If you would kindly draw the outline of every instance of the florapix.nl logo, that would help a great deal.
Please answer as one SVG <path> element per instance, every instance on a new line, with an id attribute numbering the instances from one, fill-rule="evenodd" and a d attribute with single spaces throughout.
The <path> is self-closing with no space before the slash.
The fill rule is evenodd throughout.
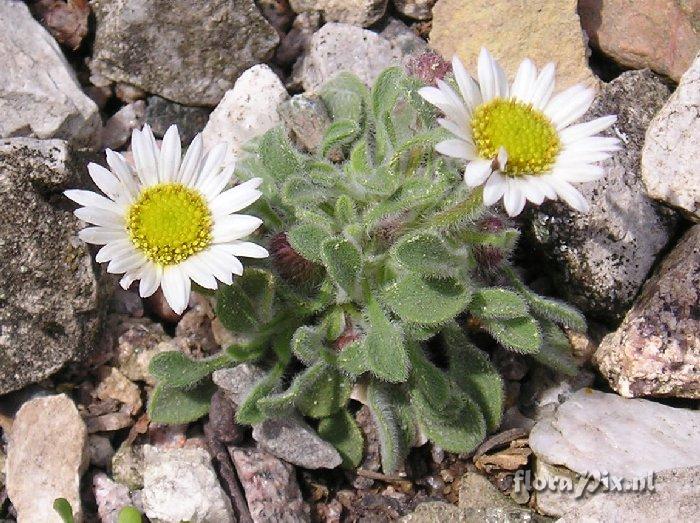
<path id="1" fill-rule="evenodd" d="M 580 498 L 586 494 L 593 494 L 597 492 L 655 492 L 655 474 L 651 473 L 641 477 L 627 478 L 610 474 L 605 471 L 588 472 L 573 478 L 565 476 L 556 476 L 550 475 L 546 477 L 537 476 L 533 478 L 530 470 L 517 470 L 514 479 L 514 491 L 517 495 L 522 492 L 540 492 L 544 491 L 570 493 L 576 498 Z"/>

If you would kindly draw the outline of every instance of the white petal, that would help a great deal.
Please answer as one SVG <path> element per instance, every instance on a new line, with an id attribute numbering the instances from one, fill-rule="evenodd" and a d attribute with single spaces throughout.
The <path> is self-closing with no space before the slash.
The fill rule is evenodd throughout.
<path id="1" fill-rule="evenodd" d="M 554 63 L 548 63 L 539 73 L 530 102 L 535 108 L 540 109 L 545 108 L 549 101 L 554 90 L 555 84 L 555 71 L 556 69 Z"/>
<path id="2" fill-rule="evenodd" d="M 214 276 L 209 269 L 207 265 L 201 262 L 202 253 L 188 259 L 181 265 L 182 269 L 192 280 L 203 288 L 212 289 L 217 289 L 218 285 Z"/>
<path id="3" fill-rule="evenodd" d="M 595 181 L 605 176 L 606 173 L 604 167 L 597 165 L 580 165 L 582 166 L 562 167 L 553 171 L 553 175 L 569 182 L 578 183 L 582 183 Z"/>
<path id="4" fill-rule="evenodd" d="M 516 99 L 525 103 L 530 103 L 531 97 L 534 91 L 535 83 L 537 79 L 537 69 L 533 62 L 529 59 L 525 59 L 521 63 L 518 69 L 511 91 L 511 96 Z"/>
<path id="5" fill-rule="evenodd" d="M 433 87 L 426 87 L 419 89 L 418 94 L 427 101 L 438 108 L 447 115 L 453 114 L 458 110 L 454 106 L 440 89 Z"/>
<path id="6" fill-rule="evenodd" d="M 473 140 L 471 134 L 471 132 L 465 122 L 463 123 L 459 123 L 447 118 L 438 118 L 438 124 L 449 131 L 456 136 L 461 139 L 473 145 Z"/>
<path id="7" fill-rule="evenodd" d="M 553 122 L 557 122 L 561 115 L 568 110 L 568 107 L 586 91 L 585 87 L 579 84 L 576 84 L 559 93 L 552 98 L 544 109 L 543 111 Z"/>
<path id="8" fill-rule="evenodd" d="M 467 72 L 464 66 L 457 56 L 458 55 L 454 55 L 452 62 L 454 76 L 460 90 L 462 96 L 470 112 L 478 105 L 482 103 L 480 92 L 478 86 L 471 76 Z"/>
<path id="9" fill-rule="evenodd" d="M 109 263 L 107 267 L 107 272 L 113 274 L 118 274 L 135 271 L 145 264 L 147 261 L 143 254 L 135 250 L 130 251 L 119 255 L 113 258 Z"/>
<path id="10" fill-rule="evenodd" d="M 536 176 L 526 176 L 519 185 L 525 198 L 530 201 L 538 205 L 542 204 L 545 198 L 545 194 L 536 179 Z"/>
<path id="11" fill-rule="evenodd" d="M 138 279 L 138 275 L 135 273 L 125 273 L 123 277 L 121 278 L 119 283 L 121 287 L 125 290 L 128 290 L 133 282 L 137 279 Z"/>
<path id="12" fill-rule="evenodd" d="M 588 203 L 581 193 L 566 181 L 556 178 L 552 178 L 550 182 L 559 197 L 563 200 L 570 206 L 580 212 L 586 212 L 589 208 Z"/>
<path id="13" fill-rule="evenodd" d="M 163 269 L 162 267 L 151 262 L 147 262 L 143 267 L 140 273 L 139 293 L 141 297 L 146 298 L 154 294 L 161 284 Z"/>
<path id="14" fill-rule="evenodd" d="M 250 234 L 254 231 L 262 224 L 262 220 L 254 216 L 233 214 L 222 218 L 216 219 L 212 231 L 213 243 L 225 243 L 242 238 Z"/>
<path id="15" fill-rule="evenodd" d="M 206 197 L 209 202 L 212 202 L 231 181 L 235 168 L 235 163 L 232 163 L 225 166 L 223 170 L 218 175 L 209 178 L 207 182 L 203 184 L 199 187 L 200 192 Z"/>
<path id="16" fill-rule="evenodd" d="M 567 145 L 580 139 L 595 135 L 607 129 L 615 123 L 618 117 L 614 115 L 600 117 L 593 120 L 568 127 L 562 130 L 559 135 L 561 141 L 563 145 Z"/>
<path id="17" fill-rule="evenodd" d="M 521 185 L 519 180 L 509 179 L 507 182 L 507 186 L 504 195 L 504 206 L 508 215 L 512 217 L 517 216 L 523 210 L 526 200 L 520 185 Z"/>
<path id="18" fill-rule="evenodd" d="M 121 255 L 134 249 L 133 245 L 130 240 L 123 239 L 117 241 L 111 242 L 104 245 L 97 253 L 95 259 L 99 263 L 103 263 L 109 261 L 115 257 Z"/>
<path id="19" fill-rule="evenodd" d="M 615 152 L 621 149 L 620 142 L 617 138 L 613 137 L 595 136 L 583 138 L 576 141 L 565 146 L 562 154 L 565 152 L 570 154 L 577 153 L 583 154 L 604 152 L 608 153 Z"/>
<path id="20" fill-rule="evenodd" d="M 112 171 L 119 180 L 124 188 L 129 193 L 129 199 L 135 198 L 139 191 L 138 183 L 133 174 L 132 169 L 122 154 L 113 151 L 108 148 L 105 152 L 108 165 Z"/>
<path id="21" fill-rule="evenodd" d="M 214 216 L 225 215 L 239 211 L 247 207 L 259 199 L 262 193 L 260 191 L 254 190 L 238 185 L 221 193 L 214 199 L 210 205 L 210 211 Z"/>
<path id="22" fill-rule="evenodd" d="M 85 207 L 92 207 L 109 211 L 115 214 L 120 215 L 124 213 L 125 209 L 125 205 L 121 203 L 117 203 L 95 192 L 84 190 L 73 189 L 64 191 L 64 195 L 75 202 Z"/>
<path id="23" fill-rule="evenodd" d="M 137 174 L 143 185 L 147 187 L 154 185 L 158 182 L 156 152 L 150 143 L 150 139 L 137 129 L 132 130 L 132 150 Z"/>
<path id="24" fill-rule="evenodd" d="M 269 255 L 268 251 L 260 245 L 251 242 L 233 241 L 228 244 L 221 244 L 224 245 L 228 245 L 232 254 L 236 256 L 255 258 L 259 259 L 268 257 Z"/>
<path id="25" fill-rule="evenodd" d="M 462 140 L 456 139 L 449 139 L 439 142 L 435 147 L 436 151 L 444 155 L 456 158 L 471 160 L 476 158 L 476 153 L 473 146 Z"/>
<path id="26" fill-rule="evenodd" d="M 103 227 L 89 227 L 79 231 L 78 235 L 81 240 L 87 243 L 93 244 L 102 245 L 115 241 L 126 239 L 128 239 L 127 234 L 123 229 L 118 230 L 116 229 L 110 229 Z"/>
<path id="27" fill-rule="evenodd" d="M 195 136 L 188 149 L 181 164 L 177 180 L 181 183 L 188 186 L 194 186 L 197 178 L 197 170 L 202 159 L 203 143 L 201 132 Z"/>
<path id="28" fill-rule="evenodd" d="M 112 200 L 116 200 L 123 195 L 122 187 L 119 181 L 114 174 L 105 168 L 95 163 L 88 163 L 88 171 L 90 176 L 99 189 Z"/>
<path id="29" fill-rule="evenodd" d="M 478 60 L 477 69 L 480 89 L 483 103 L 487 103 L 496 96 L 496 80 L 494 77 L 494 68 L 492 64 L 493 59 L 489 53 L 485 48 L 482 48 Z"/>
<path id="30" fill-rule="evenodd" d="M 210 247 L 210 249 L 201 253 L 198 257 L 197 263 L 213 275 L 221 282 L 227 285 L 231 285 L 233 280 L 232 272 L 226 263 L 226 260 L 217 258 L 212 252 Z"/>
<path id="31" fill-rule="evenodd" d="M 504 194 L 507 184 L 507 180 L 502 176 L 500 172 L 496 171 L 489 178 L 484 187 L 483 196 L 483 202 L 485 206 L 490 206 L 496 203 Z"/>
<path id="32" fill-rule="evenodd" d="M 204 163 L 201 169 L 195 184 L 198 188 L 207 183 L 212 178 L 216 176 L 220 173 L 222 166 L 228 147 L 226 143 L 223 142 L 216 145 L 213 149 L 209 151 L 204 160 Z"/>
<path id="33" fill-rule="evenodd" d="M 230 244 L 216 244 L 211 247 L 210 251 L 211 257 L 208 259 L 211 261 L 216 260 L 216 262 L 221 264 L 228 271 L 239 276 L 243 274 L 243 264 L 232 254 Z"/>
<path id="34" fill-rule="evenodd" d="M 164 135 L 160 151 L 158 166 L 159 166 L 159 180 L 162 182 L 176 181 L 179 170 L 181 158 L 181 144 L 177 126 L 173 124 L 168 129 Z"/>
<path id="35" fill-rule="evenodd" d="M 551 114 L 546 113 L 555 124 L 558 129 L 563 129 L 583 116 L 589 109 L 595 97 L 595 93 L 593 89 L 585 89 L 572 96 L 568 103 L 560 102 L 560 109 L 554 113 L 553 108 Z"/>
<path id="36" fill-rule="evenodd" d="M 112 212 L 92 207 L 81 207 L 74 211 L 75 216 L 82 220 L 91 224 L 115 229 L 126 226 L 123 217 Z"/>
<path id="37" fill-rule="evenodd" d="M 545 198 L 551 199 L 553 200 L 557 198 L 557 194 L 551 185 L 549 184 L 548 179 L 550 175 L 539 175 L 537 176 L 528 176 L 528 180 L 530 184 L 536 186 L 540 192 L 541 191 Z"/>
<path id="38" fill-rule="evenodd" d="M 492 172 L 492 161 L 479 159 L 471 162 L 465 168 L 464 180 L 467 185 L 471 187 L 475 187 L 482 184 Z"/>
<path id="39" fill-rule="evenodd" d="M 437 85 L 452 108 L 450 113 L 446 113 L 451 115 L 451 119 L 456 119 L 460 121 L 468 121 L 470 118 L 471 110 L 466 107 L 464 102 L 454 91 L 451 86 L 442 80 L 437 80 Z"/>
<path id="40" fill-rule="evenodd" d="M 183 272 L 178 265 L 170 266 L 164 268 L 161 285 L 165 299 L 173 311 L 177 314 L 182 314 L 187 306 L 189 301 L 189 278 Z"/>
<path id="41" fill-rule="evenodd" d="M 503 98 L 508 98 L 509 94 L 509 84 L 505 73 L 503 69 L 497 61 L 494 58 L 492 61 L 493 73 L 495 81 L 495 92 L 496 96 Z"/>
<path id="42" fill-rule="evenodd" d="M 606 151 L 601 151 L 581 152 L 571 149 L 564 149 L 558 156 L 554 166 L 555 169 L 564 166 L 570 166 L 580 164 L 592 163 L 606 160 L 611 157 L 611 153 Z"/>

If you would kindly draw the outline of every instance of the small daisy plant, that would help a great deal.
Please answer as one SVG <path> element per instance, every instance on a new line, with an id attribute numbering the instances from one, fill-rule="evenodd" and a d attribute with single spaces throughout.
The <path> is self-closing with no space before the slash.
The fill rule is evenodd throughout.
<path id="1" fill-rule="evenodd" d="M 469 452 L 500 425 L 504 402 L 503 383 L 488 354 L 497 346 L 526 355 L 563 373 L 577 372 L 564 329 L 585 330 L 585 318 L 572 307 L 529 290 L 510 260 L 520 233 L 511 220 L 492 205 L 502 199 L 508 216 L 519 215 L 526 203 L 558 198 L 583 211 L 586 201 L 571 184 L 600 178 L 604 171 L 594 164 L 618 149 L 617 140 L 596 136 L 614 122 L 614 116 L 577 124 L 593 100 L 593 92 L 576 86 L 554 97 L 554 65 L 538 72 L 530 60 L 523 62 L 512 85 L 486 50 L 479 58 L 477 83 L 455 58 L 452 78 L 436 79 L 450 69 L 448 64 L 431 65 L 434 57 L 416 63 L 431 75 L 414 76 L 394 67 L 383 72 L 370 90 L 353 75 L 342 73 L 324 86 L 319 95 L 333 120 L 316 152 L 302 152 L 292 145 L 284 129 L 278 127 L 251 141 L 234 171 L 239 183 L 228 189 L 235 167 L 223 164 L 223 146 L 203 155 L 201 138 L 196 138 L 182 159 L 177 131 L 171 128 L 159 149 L 148 127 L 133 135 L 134 164 L 108 150 L 109 170 L 91 164 L 89 172 L 105 196 L 85 191 L 68 191 L 68 196 L 83 206 L 75 214 L 94 225 L 80 232 L 83 240 L 103 245 L 96 257 L 112 272 L 123 273 L 123 287 L 138 279 L 142 297 L 162 287 L 169 304 L 180 313 L 186 308 L 191 282 L 216 291 L 213 299 L 219 321 L 237 340 L 214 357 L 192 361 L 180 352 L 161 353 L 149 368 L 158 381 L 147 410 L 155 422 L 184 423 L 206 415 L 214 388 L 211 373 L 223 367 L 255 363 L 264 373 L 237 405 L 236 420 L 251 426 L 271 417 L 302 416 L 339 451 L 347 468 L 360 464 L 365 441 L 354 416 L 360 402 L 369 408 L 379 436 L 383 468 L 388 474 L 399 469 L 409 449 L 428 440 L 450 452 Z M 252 215 L 236 214 L 250 205 Z M 244 240 L 256 230 L 256 243 Z M 238 257 L 250 258 L 244 270 Z"/>

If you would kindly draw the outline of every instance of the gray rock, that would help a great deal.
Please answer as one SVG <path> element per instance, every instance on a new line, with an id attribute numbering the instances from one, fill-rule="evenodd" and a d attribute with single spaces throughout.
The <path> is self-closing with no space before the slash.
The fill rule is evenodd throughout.
<path id="1" fill-rule="evenodd" d="M 146 120 L 151 127 L 154 134 L 157 138 L 162 138 L 167 130 L 172 124 L 176 124 L 183 144 L 189 144 L 197 134 L 202 131 L 207 122 L 211 111 L 209 109 L 200 107 L 188 107 L 165 99 L 158 96 L 152 96 L 147 99 L 146 116 Z"/>
<path id="2" fill-rule="evenodd" d="M 625 398 L 584 388 L 562 404 L 554 415 L 537 423 L 530 432 L 530 446 L 537 457 L 536 480 L 544 484 L 554 481 L 560 484 L 566 478 L 576 485 L 594 478 L 602 478 L 607 473 L 611 477 L 624 478 L 626 486 L 637 480 L 642 480 L 655 473 L 674 468 L 700 465 L 700 457 L 696 451 L 700 446 L 700 412 L 667 406 L 646 400 Z M 591 493 L 588 489 L 580 499 L 571 492 L 554 489 L 537 492 L 537 508 L 545 514 L 559 516 L 584 503 Z"/>
<path id="3" fill-rule="evenodd" d="M 392 0 L 393 3 L 397 11 L 403 15 L 418 20 L 428 20 L 432 18 L 432 8 L 435 4 L 437 0 Z"/>
<path id="4" fill-rule="evenodd" d="M 629 521 L 646 522 L 663 521 L 676 522 L 696 520 L 700 510 L 700 466 L 675 469 L 659 473 L 655 478 L 653 491 L 633 492 L 608 492 L 597 495 L 580 507 L 565 514 L 557 523 L 597 523 L 602 521 L 619 522 Z"/>
<path id="5" fill-rule="evenodd" d="M 698 169 L 698 152 L 700 148 L 700 53 L 691 66 L 681 79 L 677 89 L 658 114 L 653 119 L 647 131 L 642 157 L 642 177 L 649 196 L 684 211 L 693 221 L 700 221 L 700 169 Z"/>
<path id="6" fill-rule="evenodd" d="M 673 396 L 700 399 L 700 314 L 700 225 L 695 225 L 683 237 L 674 249 L 663 261 L 656 275 L 646 283 L 639 297 L 616 332 L 606 336 L 594 356 L 594 362 L 613 388 L 623 396 Z"/>
<path id="7" fill-rule="evenodd" d="M 165 450 L 148 445 L 143 446 L 144 458 L 142 502 L 145 514 L 153 523 L 178 523 L 182 521 L 193 523 L 233 523 L 235 519 L 229 498 L 221 487 L 207 451 L 201 448 L 180 448 Z"/>
<path id="8" fill-rule="evenodd" d="M 392 17 L 379 32 L 379 35 L 387 40 L 398 49 L 403 56 L 407 56 L 420 53 L 428 49 L 427 42 L 418 35 L 415 31 L 399 20 Z"/>
<path id="9" fill-rule="evenodd" d="M 320 13 L 313 11 L 301 13 L 295 17 L 294 21 L 290 30 L 283 36 L 275 54 L 275 63 L 281 66 L 291 66 L 297 59 L 308 47 L 309 42 L 312 36 L 321 26 L 321 20 Z"/>
<path id="10" fill-rule="evenodd" d="M 17 513 L 17 521 L 25 522 L 59 523 L 63 521 L 52 508 L 55 498 L 64 498 L 69 501 L 76 516 L 76 523 L 82 521 L 82 510 L 80 498 L 80 478 L 87 465 L 87 433 L 85 425 L 74 403 L 64 394 L 32 399 L 25 403 L 16 414 L 9 436 L 6 470 L 7 476 L 7 493 Z"/>
<path id="11" fill-rule="evenodd" d="M 287 523 L 310 521 L 310 511 L 308 506 L 303 500 L 295 475 L 295 471 L 293 466 L 264 451 L 251 448 L 238 448 L 230 447 L 229 451 L 245 494 L 252 518 L 255 523 L 261 523 L 273 521 Z"/>
<path id="12" fill-rule="evenodd" d="M 373 24 L 382 18 L 386 11 L 388 0 L 290 0 L 290 4 L 293 10 L 298 13 L 313 11 L 321 11 L 326 21 L 331 22 L 339 22 L 362 27 L 367 27 Z"/>
<path id="13" fill-rule="evenodd" d="M 331 444 L 320 438 L 314 430 L 302 419 L 294 416 L 281 419 L 268 419 L 259 424 L 253 425 L 253 437 L 258 443 L 260 447 L 277 457 L 299 466 L 310 469 L 327 468 L 335 468 L 341 464 L 342 459 L 335 448 Z M 241 364 L 236 367 L 218 370 L 213 373 L 213 381 L 228 397 L 235 405 L 240 405 L 243 400 L 257 381 L 263 378 L 265 374 L 263 370 L 251 364 Z"/>
<path id="14" fill-rule="evenodd" d="M 146 106 L 144 100 L 139 100 L 128 104 L 123 107 L 107 120 L 102 135 L 102 148 L 107 148 L 115 150 L 121 148 L 130 138 L 132 130 L 136 128 L 141 128 L 146 121 Z"/>
<path id="15" fill-rule="evenodd" d="M 259 64 L 245 71 L 235 83 L 233 89 L 229 90 L 211 114 L 203 132 L 204 147 L 209 149 L 222 142 L 228 143 L 227 161 L 232 161 L 241 150 L 244 144 L 253 138 L 263 134 L 280 123 L 276 107 L 290 96 L 275 73 L 267 65 Z"/>
<path id="16" fill-rule="evenodd" d="M 112 457 L 112 473 L 115 481 L 126 486 L 131 490 L 138 490 L 143 488 L 143 470 L 144 466 L 143 447 L 123 444 Z"/>
<path id="17" fill-rule="evenodd" d="M 517 503 L 503 494 L 495 487 L 491 483 L 485 476 L 474 472 L 469 472 L 461 477 L 459 484 L 459 507 L 463 509 L 486 510 L 497 508 L 507 510 L 518 508 Z"/>
<path id="18" fill-rule="evenodd" d="M 326 468 L 331 469 L 339 466 L 343 459 L 332 445 L 319 437 L 315 430 L 300 418 L 291 416 L 286 418 L 274 419 L 268 419 L 259 424 L 253 426 L 252 436 L 258 443 L 260 447 L 278 457 L 303 468 L 312 469 Z"/>
<path id="19" fill-rule="evenodd" d="M 369 86 L 386 67 L 398 64 L 402 61 L 403 55 L 399 47 L 373 32 L 350 25 L 337 23 L 328 23 L 313 35 L 299 72 L 304 89 L 311 92 L 317 91 L 324 83 L 342 71 L 347 71 L 356 75 Z"/>
<path id="20" fill-rule="evenodd" d="M 116 361 L 119 371 L 131 381 L 143 381 L 151 385 L 155 385 L 155 381 L 148 371 L 148 367 L 152 358 L 158 353 L 170 350 L 177 350 L 170 337 L 165 334 L 163 327 L 147 318 L 130 320 L 123 323 L 117 341 L 117 348 Z"/>
<path id="21" fill-rule="evenodd" d="M 276 32 L 262 16 L 252 0 L 122 0 L 98 0 L 91 3 L 97 19 L 97 27 L 91 71 L 115 81 L 132 84 L 144 90 L 186 105 L 216 105 L 242 72 L 253 65 L 270 58 L 279 40 Z"/>
<path id="22" fill-rule="evenodd" d="M 278 113 L 291 135 L 292 140 L 303 149 L 313 154 L 317 152 L 327 128 L 331 125 L 331 120 L 323 103 L 318 96 L 300 94 L 294 96 L 289 100 L 282 102 L 278 107 Z"/>
<path id="23" fill-rule="evenodd" d="M 3 58 L 0 70 L 0 138 L 14 137 L 61 138 L 82 146 L 99 147 L 101 123 L 97 105 L 83 93 L 69 65 L 55 40 L 32 16 L 24 3 L 10 0 L 0 0 L 0 19 L 4 28 L 0 33 L 0 54 Z"/>
<path id="24" fill-rule="evenodd" d="M 669 88 L 658 75 L 646 70 L 627 72 L 603 87 L 599 96 L 584 119 L 589 120 L 602 115 L 618 114 L 618 122 L 606 133 L 619 136 L 624 148 L 605 162 L 606 176 L 598 181 L 577 186 L 590 204 L 589 213 L 579 213 L 560 202 L 549 202 L 538 208 L 531 224 L 533 240 L 540 247 L 551 266 L 552 274 L 559 283 L 559 289 L 568 300 L 591 316 L 607 321 L 621 318 L 633 301 L 660 253 L 674 234 L 677 219 L 674 212 L 654 202 L 646 196 L 641 178 L 640 167 L 641 151 L 647 126 L 670 94 Z"/>
<path id="25" fill-rule="evenodd" d="M 105 436 L 93 434 L 89 436 L 88 445 L 88 451 L 90 464 L 103 469 L 107 469 L 110 464 L 115 453 L 115 451 L 109 439 Z"/>
<path id="26" fill-rule="evenodd" d="M 60 193 L 65 189 L 81 185 L 85 159 L 76 153 L 64 141 L 17 138 L 0 142 L 0 206 L 3 210 L 0 225 L 0 395 L 47 377 L 69 362 L 81 359 L 94 349 L 100 322 L 100 307 L 104 300 L 97 281 L 87 246 L 78 239 L 79 222 L 67 208 L 68 202 Z"/>

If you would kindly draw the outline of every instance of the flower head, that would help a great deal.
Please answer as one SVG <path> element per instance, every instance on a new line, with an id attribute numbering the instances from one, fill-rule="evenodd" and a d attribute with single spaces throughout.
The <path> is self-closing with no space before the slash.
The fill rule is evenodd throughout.
<path id="1" fill-rule="evenodd" d="M 466 160 L 465 181 L 469 186 L 484 185 L 483 199 L 485 205 L 492 205 L 502 198 L 508 215 L 515 216 L 522 211 L 527 200 L 539 205 L 546 199 L 560 198 L 576 210 L 585 211 L 588 207 L 586 200 L 571 184 L 596 180 L 604 175 L 603 169 L 593 164 L 609 157 L 611 153 L 619 149 L 617 138 L 596 136 L 616 122 L 616 116 L 604 116 L 585 123 L 573 124 L 586 113 L 594 99 L 594 91 L 577 84 L 552 97 L 555 85 L 555 66 L 551 63 L 538 72 L 533 62 L 527 58 L 521 63 L 512 86 L 508 83 L 504 71 L 486 50 L 482 49 L 478 61 L 478 84 L 467 72 L 458 58 L 454 57 L 452 63 L 459 94 L 443 81 L 437 81 L 437 87 L 424 87 L 419 92 L 426 100 L 440 109 L 446 116 L 437 121 L 455 137 L 438 143 L 436 149 L 444 155 Z"/>
<path id="2" fill-rule="evenodd" d="M 161 286 L 168 304 L 177 313 L 183 313 L 189 300 L 192 280 L 204 288 L 217 289 L 217 280 L 227 284 L 232 284 L 233 274 L 242 275 L 243 267 L 238 257 L 262 258 L 268 256 L 267 251 L 259 245 L 241 240 L 258 228 L 262 222 L 259 218 L 235 213 L 255 202 L 262 195 L 257 189 L 262 181 L 256 178 L 226 190 L 234 171 L 234 164 L 223 165 L 227 145 L 220 144 L 204 155 L 201 135 L 196 136 L 183 158 L 177 127 L 170 126 L 159 149 L 149 125 L 145 125 L 142 131 L 134 130 L 132 136 L 133 166 L 121 154 L 106 150 L 108 169 L 94 163 L 88 165 L 89 174 L 104 195 L 84 190 L 67 190 L 64 195 L 82 206 L 75 211 L 76 217 L 93 225 L 80 231 L 79 236 L 85 242 L 104 246 L 95 255 L 98 262 L 108 262 L 107 272 L 123 275 L 120 284 L 126 289 L 136 280 L 140 280 L 139 290 L 141 297 L 149 297 Z"/>

